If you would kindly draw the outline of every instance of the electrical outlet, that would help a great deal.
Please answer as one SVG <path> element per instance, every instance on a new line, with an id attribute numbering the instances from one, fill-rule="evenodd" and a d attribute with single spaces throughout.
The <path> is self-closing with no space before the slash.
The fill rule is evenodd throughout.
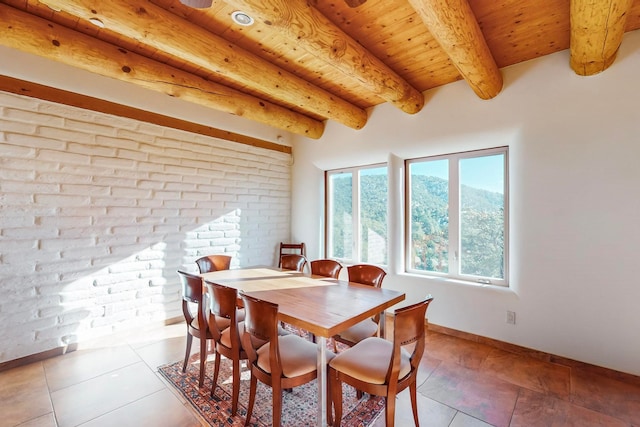
<path id="1" fill-rule="evenodd" d="M 516 324 L 516 313 L 513 311 L 507 311 L 506 314 L 506 323 L 509 324 Z"/>

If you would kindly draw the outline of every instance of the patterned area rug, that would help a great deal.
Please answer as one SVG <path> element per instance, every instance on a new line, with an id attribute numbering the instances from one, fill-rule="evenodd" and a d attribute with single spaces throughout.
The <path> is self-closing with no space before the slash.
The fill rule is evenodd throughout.
<path id="1" fill-rule="evenodd" d="M 159 371 L 173 386 L 177 388 L 206 421 L 212 426 L 236 427 L 244 425 L 249 394 L 250 372 L 241 365 L 241 383 L 238 412 L 236 416 L 231 416 L 231 377 L 232 369 L 230 360 L 222 357 L 218 384 L 214 396 L 210 396 L 211 385 L 213 376 L 213 360 L 208 360 L 205 382 L 202 388 L 198 387 L 199 368 L 197 354 L 190 361 L 186 373 L 182 373 L 182 361 L 158 367 Z M 317 384 L 315 380 L 307 384 L 294 388 L 292 392 L 283 392 L 282 425 L 296 427 L 316 425 L 318 401 Z M 371 425 L 384 410 L 385 398 L 365 395 L 361 400 L 357 400 L 355 389 L 343 383 L 343 417 L 341 425 L 347 427 L 366 427 Z M 272 425 L 272 400 L 271 389 L 258 381 L 256 401 L 250 425 L 254 427 L 266 427 Z"/>

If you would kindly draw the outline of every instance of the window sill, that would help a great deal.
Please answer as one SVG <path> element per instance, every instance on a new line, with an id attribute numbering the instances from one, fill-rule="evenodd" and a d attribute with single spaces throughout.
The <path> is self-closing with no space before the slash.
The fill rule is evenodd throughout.
<path id="1" fill-rule="evenodd" d="M 440 276 L 436 276 L 406 272 L 402 272 L 397 275 L 399 276 L 410 277 L 416 279 L 421 279 L 432 282 L 435 281 L 447 284 L 460 285 L 458 286 L 481 288 L 494 290 L 499 292 L 514 293 L 508 284 L 503 285 L 501 284 L 482 283 L 474 281 L 453 278 Z"/>

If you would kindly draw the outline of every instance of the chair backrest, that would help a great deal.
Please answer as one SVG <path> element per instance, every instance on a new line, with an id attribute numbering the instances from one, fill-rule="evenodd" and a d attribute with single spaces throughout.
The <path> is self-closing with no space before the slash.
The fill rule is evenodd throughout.
<path id="1" fill-rule="evenodd" d="M 232 258 L 231 256 L 223 255 L 208 255 L 200 258 L 196 260 L 200 273 L 204 273 L 223 270 L 229 270 Z"/>
<path id="2" fill-rule="evenodd" d="M 225 328 L 233 324 L 237 324 L 237 308 L 238 294 L 236 289 L 205 280 L 204 282 L 206 286 L 209 297 L 209 309 L 210 307 L 209 327 L 215 340 L 219 340 L 220 335 Z"/>
<path id="3" fill-rule="evenodd" d="M 306 257 L 302 255 L 292 254 L 286 254 L 281 256 L 280 266 L 282 269 L 293 270 L 303 272 L 306 265 L 307 261 Z"/>
<path id="4" fill-rule="evenodd" d="M 425 319 L 426 311 L 433 298 L 430 297 L 418 303 L 402 308 L 396 309 L 394 313 L 394 323 L 393 342 L 394 348 L 387 376 L 387 384 L 390 381 L 397 381 L 400 368 L 401 354 L 401 348 L 408 345 L 413 345 L 413 350 L 410 359 L 412 375 L 417 374 L 419 364 L 424 352 L 425 342 Z"/>
<path id="5" fill-rule="evenodd" d="M 198 320 L 198 325 L 203 325 L 205 321 L 205 311 L 206 307 L 203 307 L 203 285 L 201 277 L 179 270 L 178 273 L 182 287 L 182 309 L 187 325 L 191 325 L 192 322 L 197 316 Z M 197 305 L 197 315 L 193 314 L 190 309 L 188 303 L 192 303 Z"/>
<path id="6" fill-rule="evenodd" d="M 182 299 L 192 303 L 201 304 L 203 296 L 203 288 L 202 277 L 195 275 L 179 270 L 178 273 L 182 287 Z"/>
<path id="7" fill-rule="evenodd" d="M 387 273 L 381 268 L 374 265 L 366 264 L 358 264 L 348 267 L 348 273 L 349 281 L 376 287 L 377 288 L 381 287 L 383 280 Z"/>
<path id="8" fill-rule="evenodd" d="M 321 276 L 337 279 L 343 267 L 342 264 L 337 261 L 330 259 L 321 259 L 319 260 L 315 260 L 310 263 L 311 270 L 311 274 Z"/>
<path id="9" fill-rule="evenodd" d="M 278 267 L 281 267 L 281 259 L 283 255 L 288 254 L 295 254 L 299 255 L 306 256 L 306 248 L 304 243 L 285 243 L 281 242 L 279 248 L 278 263 Z"/>
<path id="10" fill-rule="evenodd" d="M 280 359 L 278 341 L 278 305 L 274 303 L 269 302 L 245 295 L 246 294 L 240 294 L 245 308 L 245 317 L 244 324 L 245 332 L 242 338 L 242 345 L 251 364 L 255 363 L 257 359 L 257 350 L 265 344 L 269 342 L 269 356 L 271 368 L 271 376 L 278 378 L 282 375 L 282 369 Z"/>

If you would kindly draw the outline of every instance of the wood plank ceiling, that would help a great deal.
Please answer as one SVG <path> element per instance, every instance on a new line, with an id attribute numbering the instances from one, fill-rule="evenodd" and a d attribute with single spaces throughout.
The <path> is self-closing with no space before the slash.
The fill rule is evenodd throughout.
<path id="1" fill-rule="evenodd" d="M 319 139 L 328 119 L 357 130 L 367 125 L 367 109 L 387 101 L 409 115 L 420 111 L 425 101 L 423 91 L 463 79 L 482 100 L 499 96 L 503 84 L 500 68 L 570 48 L 567 72 L 589 75 L 606 70 L 614 61 L 625 31 L 640 29 L 640 0 L 225 0 L 213 0 L 210 7 L 199 9 L 184 5 L 178 0 L 0 0 L 0 44 L 144 87 L 297 134 Z M 253 25 L 241 26 L 230 18 L 235 11 L 243 11 L 255 19 Z"/>

